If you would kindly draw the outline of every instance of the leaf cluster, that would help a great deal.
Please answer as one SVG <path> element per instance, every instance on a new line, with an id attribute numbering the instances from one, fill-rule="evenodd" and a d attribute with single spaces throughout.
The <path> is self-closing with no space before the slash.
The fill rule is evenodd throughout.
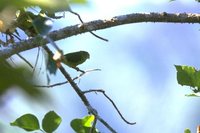
<path id="1" fill-rule="evenodd" d="M 42 130 L 40 131 L 44 130 L 47 133 L 53 133 L 59 126 L 62 121 L 61 117 L 53 111 L 49 111 L 49 112 L 45 114 L 44 118 L 42 120 L 42 129 L 41 129 L 38 118 L 35 115 L 31 114 L 25 114 L 18 118 L 13 122 L 10 123 L 11 126 L 16 126 L 23 129 L 27 131 L 31 131 Z"/>
<path id="2" fill-rule="evenodd" d="M 200 91 L 200 70 L 198 70 L 193 67 L 189 66 L 185 66 L 175 65 L 177 72 L 177 80 L 180 85 L 183 85 L 191 87 L 194 93 L 193 94 L 189 94 L 186 96 L 198 96 L 198 94 Z"/>
<path id="3" fill-rule="evenodd" d="M 40 130 L 40 131 L 48 133 L 53 133 L 60 125 L 62 121 L 62 119 L 57 113 L 53 111 L 49 111 L 49 112 L 45 114 L 44 118 L 42 120 L 42 124 L 41 122 L 42 127 L 41 127 L 38 119 L 35 115 L 31 114 L 25 114 L 18 118 L 14 121 L 9 124 L 12 126 L 16 126 L 27 131 L 27 132 Z M 93 115 L 89 115 L 79 119 L 81 118 L 77 118 L 71 121 L 71 126 L 76 133 L 99 133 L 99 132 L 94 126 L 94 130 L 91 129 L 93 129 L 93 125 L 94 119 L 95 119 Z"/>

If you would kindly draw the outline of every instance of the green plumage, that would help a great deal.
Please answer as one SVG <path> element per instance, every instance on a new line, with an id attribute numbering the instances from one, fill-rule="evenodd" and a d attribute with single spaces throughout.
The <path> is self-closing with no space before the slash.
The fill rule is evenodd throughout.
<path id="1" fill-rule="evenodd" d="M 88 59 L 90 58 L 90 56 L 88 52 L 84 51 L 77 51 L 79 52 L 75 52 L 69 53 L 64 55 L 64 59 L 62 61 L 63 63 L 70 67 L 75 68 L 79 65 L 83 63 Z"/>

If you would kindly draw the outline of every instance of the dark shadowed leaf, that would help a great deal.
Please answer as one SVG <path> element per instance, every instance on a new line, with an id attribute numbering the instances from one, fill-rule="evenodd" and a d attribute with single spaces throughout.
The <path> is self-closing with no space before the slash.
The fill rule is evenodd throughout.
<path id="1" fill-rule="evenodd" d="M 51 133 L 57 129 L 60 124 L 62 120 L 60 116 L 55 113 L 54 111 L 51 111 L 47 113 L 44 117 L 42 121 L 42 127 L 44 130 L 45 131 L 48 133 Z"/>
<path id="2" fill-rule="evenodd" d="M 23 129 L 27 131 L 33 131 L 38 130 L 40 129 L 39 122 L 36 116 L 35 116 L 31 114 L 26 114 L 16 119 L 14 122 L 10 123 L 11 126 L 16 126 Z"/>
<path id="3" fill-rule="evenodd" d="M 196 85 L 195 73 L 197 72 L 195 68 L 193 67 L 185 66 L 181 66 L 175 65 L 177 72 L 177 78 L 178 82 L 180 85 L 184 85 L 188 86 L 195 87 Z"/>

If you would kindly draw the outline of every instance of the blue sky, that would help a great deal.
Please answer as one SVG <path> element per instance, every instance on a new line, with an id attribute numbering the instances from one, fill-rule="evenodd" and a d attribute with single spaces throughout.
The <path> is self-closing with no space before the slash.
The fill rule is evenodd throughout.
<path id="1" fill-rule="evenodd" d="M 91 104 L 99 110 L 99 114 L 106 120 L 120 133 L 144 133 L 148 132 L 153 133 L 171 133 L 175 132 L 179 133 L 183 132 L 185 128 L 189 128 L 194 132 L 198 124 L 200 124 L 199 115 L 199 98 L 188 98 L 183 95 L 190 93 L 189 87 L 183 87 L 177 84 L 176 77 L 176 71 L 174 65 L 190 65 L 199 68 L 200 64 L 199 59 L 200 54 L 199 35 L 199 25 L 195 24 L 140 23 L 134 24 L 124 25 L 95 32 L 101 36 L 109 39 L 109 42 L 104 42 L 96 38 L 88 33 L 75 36 L 57 42 L 64 52 L 68 52 L 80 50 L 85 50 L 90 53 L 91 59 L 79 67 L 86 70 L 100 67 L 101 72 L 93 72 L 81 78 L 78 84 L 83 90 L 92 89 L 104 89 L 117 105 L 126 119 L 130 121 L 137 122 L 137 124 L 133 126 L 128 125 L 122 121 L 117 113 L 109 102 L 100 94 L 89 94 L 88 97 L 91 101 Z M 185 12 L 199 12 L 200 4 L 194 1 L 181 0 L 173 2 L 169 2 L 166 0 L 156 0 L 152 1 L 142 0 L 136 0 L 132 1 L 126 0 L 99 0 L 93 1 L 91 0 L 86 6 L 72 6 L 72 9 L 80 14 L 84 21 L 88 21 L 98 19 L 104 19 L 119 15 L 137 12 Z M 63 122 L 61 126 L 58 130 L 59 133 L 72 132 L 69 125 L 70 120 L 77 117 L 82 117 L 87 114 L 87 111 L 72 89 L 69 85 L 66 85 L 55 88 L 50 88 L 50 92 L 54 97 L 53 103 L 43 108 L 34 103 L 27 106 L 28 102 L 22 105 L 20 101 L 26 100 L 19 96 L 12 98 L 11 102 L 7 106 L 11 107 L 17 104 L 20 108 L 16 108 L 16 114 L 12 114 L 8 119 L 8 122 L 18 117 L 24 113 L 33 113 L 41 117 L 49 110 L 54 110 L 63 117 Z M 79 23 L 77 17 L 67 12 L 65 18 L 55 23 L 55 29 Z M 60 82 L 65 80 L 59 72 L 56 77 L 52 77 L 52 82 Z M 98 129 L 104 133 L 108 132 L 105 127 L 98 123 Z M 78 74 L 66 66 L 74 77 Z M 36 55 L 34 51 L 28 54 Z M 28 53 L 24 51 L 24 55 Z"/>

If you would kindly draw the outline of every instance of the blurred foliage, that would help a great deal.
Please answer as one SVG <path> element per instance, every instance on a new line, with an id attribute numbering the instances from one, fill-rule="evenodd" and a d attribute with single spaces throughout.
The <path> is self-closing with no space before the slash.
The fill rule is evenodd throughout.
<path id="1" fill-rule="evenodd" d="M 39 130 L 43 131 L 41 130 L 43 129 L 46 133 L 52 133 L 57 129 L 60 124 L 62 120 L 60 116 L 53 111 L 49 111 L 44 117 L 42 121 L 42 129 L 40 128 L 39 120 L 38 119 L 35 115 L 31 114 L 25 114 L 22 116 L 18 118 L 13 122 L 10 123 L 11 126 L 16 126 L 23 129 L 27 131 L 34 131 Z"/>
<path id="2" fill-rule="evenodd" d="M 72 4 L 86 4 L 87 2 L 87 0 L 69 0 L 69 3 Z"/>
<path id="3" fill-rule="evenodd" d="M 35 6 L 37 6 L 43 9 L 54 11 L 63 11 L 68 8 L 68 1 L 66 0 L 58 0 L 60 1 L 56 0 L 20 0 L 20 3 L 19 0 L 8 0 L 10 1 L 5 0 L 1 0 L 0 3 L 0 10 L 4 9 L 6 7 L 11 6 L 18 9 L 21 8 Z"/>
<path id="4" fill-rule="evenodd" d="M 37 34 L 43 35 L 47 34 L 51 28 L 53 26 L 48 22 L 53 22 L 50 20 L 55 17 L 55 13 L 58 12 L 63 11 L 67 11 L 69 6 L 69 3 L 77 4 L 85 4 L 87 0 L 70 0 L 69 2 L 66 0 L 39 0 L 41 1 L 35 0 L 21 0 L 20 2 L 17 0 L 10 0 L 9 2 L 5 0 L 1 0 L 0 3 L 0 32 L 2 32 L 11 36 L 13 31 L 14 32 L 17 30 L 14 28 L 19 28 L 26 33 L 28 37 L 33 37 L 39 35 Z M 33 86 L 32 73 L 26 69 L 27 68 L 21 67 L 15 68 L 8 64 L 5 60 L 1 60 L 0 63 L 1 63 L 0 70 L 0 96 L 2 96 L 10 87 L 15 86 L 19 86 L 23 92 L 29 96 L 30 97 L 34 97 L 38 96 L 43 97 L 44 93 L 39 89 Z M 55 71 L 53 71 L 56 67 L 52 58 L 48 58 L 48 63 L 51 64 L 47 66 L 47 68 L 50 72 L 55 74 Z M 30 11 L 27 7 L 37 7 L 35 6 L 40 7 L 41 11 L 37 13 L 35 11 L 34 13 Z M 48 16 L 49 12 L 54 15 L 52 18 Z M 54 64 L 54 69 L 51 68 Z M 6 12 L 3 10 L 7 8 Z M 10 19 L 9 16 L 12 16 Z M 13 17 L 14 15 L 15 17 L 14 19 Z M 37 99 L 39 98 L 35 98 L 33 99 Z"/>
<path id="5" fill-rule="evenodd" d="M 17 28 L 21 28 L 26 34 L 29 30 L 29 32 L 34 32 L 33 25 L 31 25 L 33 21 L 39 20 L 40 21 L 45 18 L 46 20 L 46 17 L 53 19 L 57 18 L 61 18 L 63 16 L 56 16 L 55 13 L 60 12 L 71 10 L 69 6 L 69 4 L 85 4 L 88 2 L 85 0 L 70 0 L 69 2 L 66 0 L 21 0 L 20 2 L 17 0 L 8 0 L 10 1 L 5 0 L 1 0 L 0 3 L 0 32 L 5 33 L 10 35 L 11 33 L 15 32 L 16 27 Z M 41 11 L 40 12 L 39 14 L 35 14 L 27 10 L 30 6 L 32 8 L 39 7 Z M 45 14 L 46 16 L 43 15 L 41 18 L 41 13 Z M 20 15 L 16 12 L 20 11 L 21 12 Z M 37 18 L 40 17 L 40 19 Z M 30 36 L 30 34 L 27 35 Z"/>
<path id="6" fill-rule="evenodd" d="M 19 89 L 25 93 L 27 97 L 34 99 L 32 100 L 37 100 L 45 98 L 47 98 L 47 95 L 40 89 L 33 86 L 34 82 L 35 83 L 32 77 L 32 72 L 30 72 L 27 68 L 23 67 L 19 67 L 15 68 L 10 65 L 6 60 L 1 59 L 0 62 L 0 96 L 1 96 L 10 89 L 15 86 L 18 86 Z"/>
<path id="7" fill-rule="evenodd" d="M 186 128 L 184 131 L 184 133 L 191 133 L 190 129 Z"/>
<path id="8" fill-rule="evenodd" d="M 40 34 L 41 35 L 45 35 L 50 31 L 52 27 L 52 23 L 54 23 L 50 20 L 52 19 L 50 19 L 45 16 L 46 15 L 41 13 L 35 14 L 29 11 L 24 9 L 19 9 L 17 13 L 16 26 L 25 32 L 27 36 L 32 37 L 36 36 Z"/>

